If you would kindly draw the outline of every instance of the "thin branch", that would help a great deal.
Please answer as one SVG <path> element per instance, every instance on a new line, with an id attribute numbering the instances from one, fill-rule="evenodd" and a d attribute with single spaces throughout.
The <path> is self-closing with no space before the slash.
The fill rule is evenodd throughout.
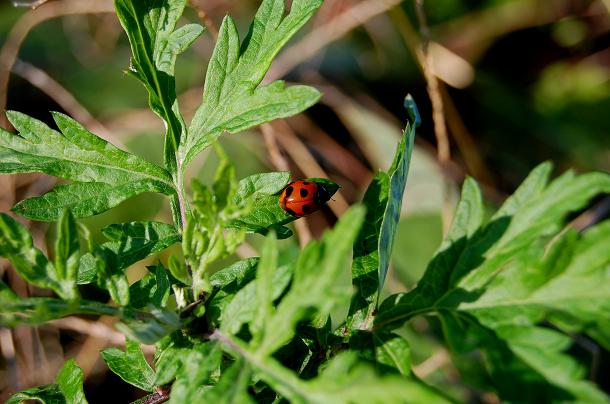
<path id="1" fill-rule="evenodd" d="M 121 346 L 125 345 L 125 336 L 112 328 L 105 323 L 97 321 L 91 321 L 76 317 L 65 317 L 65 318 L 53 320 L 46 323 L 44 323 L 62 329 L 70 330 L 93 337 L 104 339 L 113 345 Z M 153 345 L 142 345 L 143 352 L 154 353 L 155 350 Z"/>
<path id="2" fill-rule="evenodd" d="M 443 348 L 441 348 L 436 351 L 427 359 L 423 362 L 418 365 L 413 367 L 412 371 L 419 379 L 424 379 L 432 373 L 441 367 L 449 363 L 450 359 L 450 356 L 447 350 Z"/>
<path id="3" fill-rule="evenodd" d="M 428 47 L 430 40 L 430 34 L 423 5 L 423 0 L 415 0 L 415 5 L 417 17 L 420 25 L 421 41 L 421 45 L 416 52 L 418 56 L 427 85 L 427 90 L 431 102 L 435 136 L 437 141 L 437 160 L 443 170 L 451 160 L 450 147 L 448 136 L 443 102 L 438 79 L 431 70 L 431 59 L 428 51 Z M 444 182 L 444 190 L 445 200 L 443 204 L 442 212 L 443 234 L 447 234 L 453 213 L 453 208 L 449 198 L 451 185 L 446 179 Z"/>
<path id="4" fill-rule="evenodd" d="M 431 59 L 428 51 L 428 47 L 430 40 L 428 27 L 425 12 L 423 8 L 423 0 L 415 0 L 416 12 L 420 24 L 421 40 L 421 45 L 418 50 L 420 62 L 422 66 L 424 75 L 426 80 L 428 93 L 431 101 L 433 112 L 433 118 L 436 140 L 437 138 L 437 157 L 442 166 L 451 158 L 442 96 L 440 92 L 438 80 L 431 70 Z"/>
<path id="5" fill-rule="evenodd" d="M 142 398 L 132 402 L 131 404 L 159 404 L 165 402 L 169 400 L 170 396 L 169 397 L 170 390 L 162 387 L 158 386 L 156 391 Z"/>
<path id="6" fill-rule="evenodd" d="M 110 13 L 114 12 L 114 6 L 112 0 L 61 0 L 46 3 L 34 10 L 28 12 L 22 16 L 12 28 L 7 37 L 7 39 L 0 51 L 0 126 L 8 128 L 9 124 L 6 118 L 5 113 L 7 102 L 7 95 L 10 72 L 16 60 L 21 46 L 23 42 L 32 28 L 44 21 L 67 15 L 99 13 Z"/>
<path id="7" fill-rule="evenodd" d="M 306 36 L 300 41 L 282 53 L 276 60 L 267 76 L 271 79 L 276 79 L 282 77 L 294 68 L 305 61 L 310 59 L 320 51 L 331 43 L 339 39 L 352 30 L 372 18 L 400 4 L 403 0 L 366 0 L 356 4 L 327 23 L 315 29 Z"/>
<path id="8" fill-rule="evenodd" d="M 51 77 L 45 71 L 17 58 L 12 68 L 12 72 L 23 78 L 52 98 L 58 104 L 71 116 L 76 120 L 83 124 L 87 129 L 117 146 L 124 147 L 123 143 L 117 138 L 111 135 L 111 133 L 102 123 L 95 119 L 89 111 L 81 104 L 77 100 L 72 93 Z"/>

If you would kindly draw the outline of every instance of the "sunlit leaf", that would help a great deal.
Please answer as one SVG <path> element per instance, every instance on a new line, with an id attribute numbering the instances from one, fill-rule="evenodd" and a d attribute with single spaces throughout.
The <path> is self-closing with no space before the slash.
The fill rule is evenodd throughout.
<path id="1" fill-rule="evenodd" d="M 12 134 L 4 130 L 0 130 L 0 173 L 41 172 L 61 178 L 74 181 L 70 184 L 57 186 L 51 192 L 39 197 L 30 198 L 16 205 L 13 210 L 21 215 L 32 219 L 48 221 L 57 220 L 64 208 L 70 208 L 75 217 L 83 217 L 101 213 L 117 205 L 128 198 L 144 192 L 158 192 L 170 195 L 175 192 L 171 177 L 166 170 L 139 157 L 121 150 L 86 130 L 81 124 L 60 113 L 53 113 L 53 117 L 61 132 L 57 132 L 38 120 L 17 112 L 8 112 L 7 116 L 18 131 L 18 135 Z"/>
<path id="2" fill-rule="evenodd" d="M 101 355 L 104 360 L 110 369 L 122 379 L 128 383 L 146 391 L 153 391 L 154 385 L 155 373 L 147 362 L 141 349 L 139 343 L 130 340 L 126 340 L 126 347 L 125 351 L 114 348 L 108 348 L 101 351 Z"/>
<path id="3" fill-rule="evenodd" d="M 205 80 L 203 102 L 197 111 L 189 127 L 189 136 L 180 144 L 180 152 L 185 166 L 201 151 L 210 145 L 224 132 L 235 133 L 253 126 L 278 118 L 290 116 L 302 111 L 316 102 L 320 95 L 318 91 L 306 86 L 293 86 L 285 88 L 283 81 L 276 81 L 264 86 L 258 87 L 275 56 L 296 31 L 305 24 L 323 2 L 319 0 L 293 0 L 289 13 L 284 15 L 285 2 L 274 0 L 264 0 L 260 6 L 246 38 L 241 45 L 236 26 L 230 16 L 225 17 L 221 25 L 217 42 L 210 61 Z"/>

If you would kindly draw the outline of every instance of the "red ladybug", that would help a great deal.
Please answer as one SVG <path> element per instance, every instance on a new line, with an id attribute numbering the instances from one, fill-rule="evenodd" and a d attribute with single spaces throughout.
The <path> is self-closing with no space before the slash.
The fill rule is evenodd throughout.
<path id="1" fill-rule="evenodd" d="M 290 183 L 282 192 L 279 199 L 279 203 L 283 210 L 295 217 L 301 217 L 314 212 L 318 210 L 330 199 L 331 195 L 322 184 L 317 183 L 305 180 L 299 180 Z"/>

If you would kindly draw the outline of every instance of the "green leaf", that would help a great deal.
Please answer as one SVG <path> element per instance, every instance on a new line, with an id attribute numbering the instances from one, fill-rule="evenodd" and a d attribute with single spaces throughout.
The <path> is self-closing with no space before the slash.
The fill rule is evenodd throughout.
<path id="1" fill-rule="evenodd" d="M 57 376 L 54 384 L 31 388 L 14 394 L 7 400 L 6 404 L 14 404 L 29 400 L 37 400 L 43 403 L 52 403 L 87 404 L 83 390 L 83 382 L 84 378 L 81 368 L 77 366 L 74 359 L 69 359 L 64 365 Z"/>
<path id="2" fill-rule="evenodd" d="M 481 224 L 483 213 L 482 199 L 480 191 L 474 180 L 467 178 L 463 185 L 461 198 L 459 203 L 451 226 L 444 240 L 435 256 L 429 264 L 426 272 L 416 288 L 410 293 L 394 295 L 385 300 L 380 307 L 379 313 L 375 319 L 375 327 L 389 326 L 393 327 L 403 323 L 418 313 L 433 309 L 435 302 L 443 296 L 450 286 L 449 281 L 453 270 L 465 249 L 468 240 Z M 497 227 L 499 232 L 505 230 L 506 224 L 502 220 Z"/>
<path id="3" fill-rule="evenodd" d="M 115 326 L 128 337 L 144 344 L 152 344 L 164 337 L 181 328 L 182 324 L 176 312 L 156 308 L 152 306 L 148 306 L 143 310 L 130 310 L 124 309 L 122 312 L 122 323 L 117 323 Z"/>
<path id="4" fill-rule="evenodd" d="M 55 187 L 53 191 L 42 196 L 28 199 L 16 205 L 13 210 L 23 216 L 36 220 L 50 221 L 57 220 L 65 208 L 69 208 L 77 218 L 101 213 L 117 205 L 130 197 L 143 192 L 160 192 L 170 195 L 175 193 L 171 177 L 166 170 L 141 158 L 121 150 L 86 130 L 81 124 L 62 114 L 53 112 L 53 117 L 61 132 L 57 132 L 38 120 L 17 112 L 10 111 L 6 115 L 19 132 L 19 136 L 0 129 L 0 173 L 40 172 L 76 182 Z"/>
<path id="5" fill-rule="evenodd" d="M 585 370 L 571 357 L 560 352 L 570 345 L 570 338 L 551 330 L 538 327 L 503 327 L 498 334 L 481 325 L 473 316 L 461 312 L 451 315 L 441 315 L 444 331 L 450 346 L 456 354 L 472 355 L 472 350 L 476 348 L 484 352 L 492 383 L 503 399 L 518 402 L 528 401 L 545 402 L 569 401 L 592 402 L 608 402 L 608 398 L 594 387 L 593 383 L 583 380 Z M 463 357 L 458 356 L 458 361 Z"/>
<path id="6" fill-rule="evenodd" d="M 357 356 L 352 352 L 343 352 L 333 358 L 323 372 L 317 377 L 309 381 L 302 380 L 292 371 L 278 363 L 273 357 L 260 355 L 249 350 L 237 340 L 220 335 L 214 336 L 223 343 L 234 353 L 242 357 L 253 367 L 255 374 L 267 383 L 284 398 L 291 402 L 298 403 L 318 402 L 323 403 L 370 403 L 407 402 L 423 403 L 428 402 L 443 403 L 448 401 L 430 389 L 410 379 L 396 376 L 378 376 L 371 367 L 358 361 Z"/>
<path id="7" fill-rule="evenodd" d="M 297 0 L 293 2 L 289 14 L 284 16 L 284 2 L 277 0 L 264 0 L 259 8 L 246 38 L 241 45 L 235 24 L 229 16 L 225 17 L 219 31 L 219 36 L 208 69 L 205 80 L 203 102 L 196 112 L 188 130 L 189 136 L 179 145 L 184 167 L 201 151 L 210 145 L 224 132 L 235 133 L 253 126 L 278 118 L 290 116 L 302 111 L 316 102 L 320 95 L 317 90 L 304 86 L 293 86 L 286 89 L 282 81 L 276 81 L 258 88 L 274 57 L 284 45 L 307 21 L 322 4 L 322 0 Z"/>
<path id="8" fill-rule="evenodd" d="M 339 220 L 332 231 L 326 232 L 321 242 L 310 242 L 302 252 L 297 262 L 293 281 L 290 290 L 278 305 L 274 314 L 266 322 L 264 337 L 257 350 L 260 355 L 270 354 L 294 337 L 296 324 L 304 318 L 311 310 L 315 310 L 319 318 L 326 318 L 339 300 L 351 294 L 351 290 L 345 290 L 337 281 L 342 271 L 346 269 L 348 254 L 361 226 L 365 216 L 365 209 L 361 206 L 352 206 Z"/>
<path id="9" fill-rule="evenodd" d="M 176 280 L 184 285 L 191 285 L 192 280 L 183 259 L 179 258 L 175 255 L 171 255 L 168 260 L 168 269 L 171 274 Z"/>
<path id="10" fill-rule="evenodd" d="M 239 357 L 231 366 L 224 371 L 218 383 L 204 393 L 203 398 L 208 402 L 234 404 L 246 404 L 254 402 L 248 394 L 247 390 L 251 377 L 252 372 L 249 366 Z"/>
<path id="11" fill-rule="evenodd" d="M 64 364 L 55 380 L 68 403 L 87 404 L 83 390 L 83 385 L 84 377 L 82 369 L 76 365 L 75 359 L 69 359 Z"/>
<path id="12" fill-rule="evenodd" d="M 210 276 L 210 281 L 212 285 L 226 291 L 230 286 L 232 292 L 236 292 L 251 280 L 254 278 L 257 266 L 260 259 L 259 257 L 251 257 L 237 262 L 216 272 Z"/>
<path id="13" fill-rule="evenodd" d="M 150 306 L 143 310 L 139 310 L 129 307 L 115 307 L 92 301 L 82 300 L 72 301 L 41 297 L 21 298 L 14 294 L 4 283 L 0 282 L 0 325 L 12 327 L 19 325 L 37 325 L 55 319 L 77 314 L 83 314 L 115 316 L 121 319 L 122 323 L 117 323 L 116 327 L 129 337 L 146 344 L 151 344 L 155 342 L 179 328 L 181 324 L 178 315 L 174 312 L 155 308 Z"/>
<path id="14" fill-rule="evenodd" d="M 96 247 L 93 252 L 95 267 L 95 273 L 97 276 L 97 284 L 108 291 L 112 299 L 120 306 L 125 306 L 129 304 L 129 284 L 126 275 L 121 269 L 114 253 L 103 246 Z"/>
<path id="15" fill-rule="evenodd" d="M 277 194 L 287 185 L 290 180 L 290 172 L 270 172 L 268 173 L 261 173 L 251 175 L 239 181 L 238 187 L 234 199 L 234 204 L 244 204 L 246 200 L 250 198 L 257 193 L 271 195 Z"/>
<path id="16" fill-rule="evenodd" d="M 260 340 L 266 327 L 268 319 L 271 317 L 274 311 L 273 304 L 273 297 L 274 275 L 277 271 L 278 249 L 275 233 L 271 232 L 266 239 L 261 252 L 261 259 L 257 268 L 256 279 L 256 288 L 255 303 L 256 311 L 250 327 L 251 332 L 255 341 Z"/>
<path id="17" fill-rule="evenodd" d="M 238 333 L 243 324 L 251 322 L 255 317 L 258 307 L 251 303 L 257 299 L 257 281 L 249 283 L 243 287 L 233 296 L 227 295 L 220 304 L 217 300 L 213 302 L 220 314 L 220 328 L 232 334 Z M 293 270 L 292 266 L 281 266 L 273 273 L 271 293 L 271 299 L 275 301 L 284 291 L 291 279 Z"/>
<path id="18" fill-rule="evenodd" d="M 124 351 L 114 348 L 103 349 L 100 354 L 110 369 L 122 379 L 128 383 L 141 389 L 147 391 L 153 391 L 154 387 L 155 373 L 146 360 L 142 351 L 139 343 L 130 340 L 126 340 L 126 350 Z"/>
<path id="19" fill-rule="evenodd" d="M 358 292 L 353 296 L 348 315 L 347 326 L 349 330 L 368 329 L 372 326 L 373 314 L 377 308 L 379 293 L 383 287 L 388 269 L 396 232 L 399 220 L 415 136 L 415 130 L 419 120 L 418 110 L 409 95 L 406 99 L 411 101 L 408 111 L 412 118 L 408 121 L 399 144 L 392 164 L 387 173 L 379 172 L 371 182 L 364 197 L 364 203 L 367 208 L 367 214 L 364 225 L 354 246 L 354 260 L 352 266 L 352 283 Z"/>
<path id="20" fill-rule="evenodd" d="M 374 342 L 375 348 L 376 363 L 381 373 L 389 372 L 385 369 L 392 369 L 404 376 L 409 376 L 411 372 L 411 351 L 409 343 L 402 337 L 396 334 L 382 332 L 380 333 L 374 333 L 372 337 Z"/>
<path id="21" fill-rule="evenodd" d="M 411 119 L 406 126 L 391 167 L 388 171 L 389 181 L 388 202 L 385 208 L 379 236 L 379 291 L 383 287 L 389 267 L 389 262 L 402 206 L 402 201 L 406 184 L 413 149 L 415 134 L 415 130 L 420 121 L 419 114 L 414 101 L 409 94 L 405 100 L 405 107 L 406 107 Z"/>
<path id="22" fill-rule="evenodd" d="M 176 376 L 176 380 L 172 386 L 172 390 L 169 403 L 203 403 L 208 402 L 201 394 L 200 390 L 202 385 L 209 384 L 210 373 L 220 367 L 221 357 L 221 350 L 219 346 L 216 342 L 212 341 L 204 344 L 197 345 L 183 355 L 181 366 Z"/>
<path id="23" fill-rule="evenodd" d="M 187 0 L 157 0 L 151 1 L 115 0 L 115 5 L 118 17 L 129 38 L 133 55 L 131 60 L 130 73 L 143 83 L 149 94 L 149 107 L 166 123 L 166 131 L 164 153 L 166 166 L 173 173 L 177 173 L 178 168 L 175 154 L 182 139 L 185 135 L 185 125 L 178 106 L 174 73 L 174 68 L 177 55 L 185 51 L 190 45 L 204 31 L 200 25 L 190 24 L 175 30 L 176 24 L 184 9 Z"/>
<path id="24" fill-rule="evenodd" d="M 142 308 L 148 305 L 154 306 L 158 308 L 162 308 L 166 306 L 170 293 L 170 282 L 166 270 L 160 263 L 156 265 L 146 267 L 151 272 L 129 287 L 130 301 L 130 305 L 135 308 Z"/>
<path id="25" fill-rule="evenodd" d="M 610 192 L 610 174 L 593 173 L 574 176 L 570 171 L 548 184 L 550 164 L 543 164 L 534 170 L 512 197 L 508 199 L 488 223 L 484 224 L 480 192 L 474 181 L 466 181 L 453 224 L 443 244 L 416 288 L 408 293 L 392 296 L 383 303 L 375 322 L 375 329 L 395 327 L 417 314 L 437 312 L 442 319 L 446 338 L 456 352 L 466 353 L 479 348 L 486 354 L 486 364 L 503 398 L 519 401 L 536 393 L 541 401 L 572 399 L 591 402 L 607 402 L 607 398 L 590 383 L 583 380 L 584 372 L 574 360 L 563 352 L 570 344 L 570 338 L 558 332 L 539 326 L 551 323 L 567 332 L 586 332 L 605 345 L 610 341 L 603 325 L 610 314 L 606 290 L 610 290 L 610 278 L 607 270 L 610 263 L 610 224 L 598 224 L 580 235 L 568 229 L 559 235 L 568 213 L 581 209 L 597 194 Z"/>
<path id="26" fill-rule="evenodd" d="M 52 384 L 38 387 L 34 387 L 14 394 L 6 401 L 6 404 L 15 404 L 30 400 L 36 400 L 46 404 L 47 403 L 59 404 L 68 403 L 61 392 L 58 385 Z"/>
<path id="27" fill-rule="evenodd" d="M 50 288 L 63 298 L 68 299 L 72 299 L 77 296 L 74 284 L 70 279 L 60 278 L 63 274 L 58 274 L 55 267 L 48 260 L 40 250 L 34 247 L 31 235 L 23 226 L 10 216 L 4 213 L 0 213 L 0 255 L 6 258 L 10 261 L 17 272 L 29 283 L 44 288 Z"/>
<path id="28" fill-rule="evenodd" d="M 356 355 L 351 352 L 344 352 L 333 359 L 319 377 L 308 383 L 308 387 L 311 391 L 310 396 L 310 401 L 341 403 L 375 403 L 404 402 L 423 403 L 427 402 L 442 403 L 448 402 L 446 399 L 421 384 L 409 379 L 395 376 L 378 377 L 370 367 L 356 361 Z"/>
<path id="29" fill-rule="evenodd" d="M 219 326 L 219 321 L 225 310 L 237 293 L 243 289 L 248 283 L 254 279 L 259 260 L 257 257 L 242 260 L 211 275 L 210 282 L 213 287 L 218 289 L 212 296 L 207 306 L 208 319 L 213 326 Z M 291 274 L 286 271 L 284 283 L 289 282 Z M 250 293 L 251 289 L 247 292 Z"/>
<path id="30" fill-rule="evenodd" d="M 172 225 L 159 222 L 132 222 L 120 224 L 114 224 L 107 226 L 102 230 L 104 234 L 110 241 L 101 246 L 111 263 L 120 271 L 152 254 L 162 251 L 180 240 L 180 235 L 176 228 Z M 94 255 L 90 253 L 81 256 L 78 274 L 78 284 L 84 284 L 92 282 L 96 279 L 96 264 Z"/>
<path id="31" fill-rule="evenodd" d="M 348 315 L 347 326 L 349 330 L 368 329 L 373 318 L 373 313 L 376 308 L 379 285 L 379 238 L 384 212 L 388 202 L 389 176 L 383 172 L 379 172 L 372 180 L 363 198 L 363 203 L 367 207 L 367 211 L 363 226 L 353 247 L 352 282 L 356 290 L 352 298 Z"/>
<path id="32" fill-rule="evenodd" d="M 79 264 L 80 252 L 80 245 L 75 220 L 70 210 L 65 210 L 60 217 L 57 226 L 57 237 L 55 245 L 55 269 L 56 275 L 59 281 L 66 284 L 65 289 L 72 291 L 72 298 L 78 297 L 78 291 L 76 287 L 76 281 Z"/>

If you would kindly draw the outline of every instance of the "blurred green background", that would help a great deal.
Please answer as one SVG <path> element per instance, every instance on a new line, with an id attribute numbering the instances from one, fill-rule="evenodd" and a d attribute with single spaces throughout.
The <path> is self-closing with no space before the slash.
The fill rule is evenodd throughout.
<path id="1" fill-rule="evenodd" d="M 469 174 L 482 183 L 490 208 L 502 201 L 537 163 L 552 159 L 558 172 L 571 168 L 578 171 L 610 169 L 610 0 L 429 0 L 424 2 L 425 26 L 413 0 L 328 0 L 313 20 L 273 65 L 270 75 L 315 86 L 325 93 L 320 103 L 301 116 L 287 120 L 292 135 L 278 142 L 295 178 L 321 172 L 343 186 L 340 200 L 305 220 L 314 238 L 332 225 L 347 203 L 358 202 L 375 170 L 388 167 L 406 117 L 401 103 L 408 92 L 414 96 L 422 116 L 402 216 L 394 250 L 393 267 L 385 293 L 409 289 L 417 282 L 440 241 L 463 178 Z M 102 136 L 153 161 L 161 162 L 163 125 L 148 109 L 144 87 L 124 73 L 129 64 L 130 49 L 114 14 L 53 15 L 49 20 L 28 25 L 32 11 L 0 3 L 0 47 L 12 46 L 9 34 L 28 30 L 12 69 L 6 95 L 6 108 L 24 112 L 53 125 L 48 110 L 59 110 L 74 116 Z M 64 356 L 88 360 L 86 386 L 92 402 L 104 402 L 109 397 L 135 398 L 139 396 L 107 371 L 96 353 L 110 342 L 66 330 L 16 330 L 28 337 L 12 365 L 6 358 L 2 361 L 3 399 L 9 389 L 48 382 Z M 411 343 L 417 375 L 444 387 L 462 401 L 495 402 L 493 394 L 486 393 L 486 382 L 470 363 L 460 365 L 460 377 L 440 343 L 440 332 L 435 322 L 418 319 L 403 330 Z M 188 121 L 200 99 L 207 61 L 213 47 L 213 38 L 208 31 L 177 62 L 176 76 L 180 103 Z M 221 138 L 221 143 L 237 166 L 238 177 L 274 169 L 259 130 Z M 100 228 L 109 223 L 142 219 L 171 220 L 167 203 L 157 195 L 141 195 L 106 213 L 84 221 L 101 241 Z M 199 22 L 204 11 L 209 27 L 218 26 L 227 12 L 237 20 L 242 38 L 256 9 L 257 1 L 192 0 L 182 22 Z M 436 137 L 429 89 L 417 54 L 427 42 L 428 69 L 438 81 L 451 152 L 450 160 L 439 164 L 436 158 Z M 53 185 L 47 177 L 28 176 L 0 184 L 0 204 L 6 210 L 18 199 L 44 192 Z M 217 158 L 205 151 L 188 174 L 207 183 L 213 176 Z M 255 255 L 262 238 L 250 237 L 240 256 Z M 283 242 L 285 260 L 298 252 L 297 238 Z M 72 4 L 67 0 L 54 0 L 34 11 L 40 13 Z M 31 225 L 39 244 L 48 230 L 45 224 Z M 132 281 L 144 274 L 143 264 L 130 269 Z M 85 10 L 104 1 L 81 0 L 79 7 Z M 575 352 L 590 361 L 590 350 L 576 346 Z M 29 357 L 24 351 L 37 348 L 47 354 Z M 605 370 L 602 362 L 592 376 L 599 381 Z M 87 292 L 101 299 L 100 291 L 93 288 Z M 37 366 L 46 366 L 51 370 L 35 373 Z"/>

